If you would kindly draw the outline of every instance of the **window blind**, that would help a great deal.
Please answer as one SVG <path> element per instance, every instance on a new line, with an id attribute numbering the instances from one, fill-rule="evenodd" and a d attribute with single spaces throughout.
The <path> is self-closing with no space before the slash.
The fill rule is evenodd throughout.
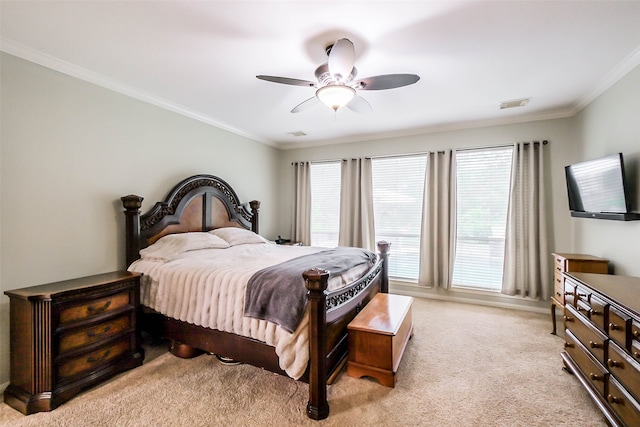
<path id="1" fill-rule="evenodd" d="M 323 247 L 336 247 L 338 243 L 340 204 L 341 162 L 336 160 L 336 162 L 311 163 L 311 245 Z"/>
<path id="2" fill-rule="evenodd" d="M 426 160 L 426 155 L 377 158 L 372 159 L 373 195 L 376 241 L 384 240 L 391 243 L 391 252 L 392 260 L 389 264 L 389 277 L 413 280 L 418 280 L 419 268 L 420 236 Z"/>
<path id="3" fill-rule="evenodd" d="M 456 153 L 457 232 L 456 237 L 456 253 L 453 272 L 453 287 L 466 287 L 490 290 L 500 290 L 502 282 L 506 221 L 509 193 L 512 156 L 512 147 L 460 151 Z"/>

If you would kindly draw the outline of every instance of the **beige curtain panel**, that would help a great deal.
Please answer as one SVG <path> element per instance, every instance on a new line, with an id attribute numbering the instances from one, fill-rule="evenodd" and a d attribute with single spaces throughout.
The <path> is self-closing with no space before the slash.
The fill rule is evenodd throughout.
<path id="1" fill-rule="evenodd" d="M 370 158 L 347 159 L 342 162 L 341 179 L 339 245 L 364 248 L 376 252 L 372 181 L 372 163 Z"/>
<path id="2" fill-rule="evenodd" d="M 544 176 L 544 143 L 534 142 L 530 143 L 517 143 L 514 147 L 505 241 L 505 254 L 502 293 L 537 299 L 548 299 L 551 294 L 551 283 L 549 279 L 548 254 Z"/>
<path id="3" fill-rule="evenodd" d="M 453 272 L 453 263 L 455 254 L 456 218 L 456 196 L 454 152 L 450 150 L 428 153 L 425 177 L 420 248 L 419 285 L 427 287 L 440 287 L 446 289 L 450 289 Z"/>
<path id="4" fill-rule="evenodd" d="M 309 162 L 296 162 L 292 163 L 293 181 L 293 210 L 292 215 L 291 238 L 293 242 L 301 242 L 305 245 L 311 245 L 311 175 L 310 171 L 311 167 Z"/>

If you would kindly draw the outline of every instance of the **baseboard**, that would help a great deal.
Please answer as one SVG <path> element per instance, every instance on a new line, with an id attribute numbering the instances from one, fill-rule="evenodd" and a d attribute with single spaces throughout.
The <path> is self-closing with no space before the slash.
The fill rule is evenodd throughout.
<path id="1" fill-rule="evenodd" d="M 0 384 L 0 402 L 3 403 L 4 401 L 4 392 L 5 390 L 9 385 L 11 383 L 7 382 L 6 383 Z"/>
<path id="2" fill-rule="evenodd" d="M 391 292 L 420 298 L 424 298 L 468 304 L 481 305 L 502 308 L 540 313 L 549 313 L 549 302 L 524 299 L 516 297 L 512 297 L 491 292 L 456 290 L 452 291 L 448 290 L 421 287 L 415 284 L 399 282 L 391 282 L 389 286 Z"/>

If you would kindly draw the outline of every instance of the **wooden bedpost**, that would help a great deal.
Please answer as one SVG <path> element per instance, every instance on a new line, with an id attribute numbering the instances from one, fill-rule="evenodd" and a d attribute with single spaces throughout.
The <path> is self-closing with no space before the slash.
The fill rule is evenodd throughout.
<path id="1" fill-rule="evenodd" d="M 260 205 L 260 201 L 254 200 L 249 202 L 249 203 L 251 210 L 252 217 L 251 218 L 251 225 L 252 231 L 253 231 L 258 234 L 259 234 L 259 222 L 258 218 Z"/>
<path id="2" fill-rule="evenodd" d="M 329 271 L 322 269 L 312 269 L 303 273 L 307 290 L 310 317 L 309 322 L 310 361 L 309 370 L 309 400 L 307 406 L 307 415 L 314 420 L 321 420 L 327 418 L 329 414 L 329 406 L 327 400 L 327 376 L 326 347 L 326 291 L 328 283 Z"/>
<path id="3" fill-rule="evenodd" d="M 140 244 L 140 209 L 142 205 L 143 197 L 135 195 L 129 195 L 121 197 L 122 204 L 125 209 L 126 227 L 126 268 L 128 268 L 133 262 L 139 258 Z"/>
<path id="4" fill-rule="evenodd" d="M 382 271 L 380 287 L 380 293 L 388 293 L 388 253 L 391 243 L 384 241 L 378 241 L 377 244 L 380 256 L 382 260 Z"/>

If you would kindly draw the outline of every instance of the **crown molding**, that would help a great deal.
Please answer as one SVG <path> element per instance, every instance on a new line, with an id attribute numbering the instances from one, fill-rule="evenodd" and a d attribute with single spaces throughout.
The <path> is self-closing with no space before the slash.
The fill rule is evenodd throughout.
<path id="1" fill-rule="evenodd" d="M 267 141 L 238 129 L 215 120 L 202 113 L 190 109 L 170 101 L 142 91 L 116 80 L 78 66 L 45 53 L 5 38 L 0 38 L 0 51 L 34 63 L 53 70 L 96 85 L 144 102 L 173 112 L 207 124 L 266 145 L 275 146 L 271 141 Z"/>
<path id="2" fill-rule="evenodd" d="M 640 64 L 640 47 L 638 47 L 609 72 L 592 90 L 578 100 L 574 106 L 575 115 L 607 90 Z"/>

